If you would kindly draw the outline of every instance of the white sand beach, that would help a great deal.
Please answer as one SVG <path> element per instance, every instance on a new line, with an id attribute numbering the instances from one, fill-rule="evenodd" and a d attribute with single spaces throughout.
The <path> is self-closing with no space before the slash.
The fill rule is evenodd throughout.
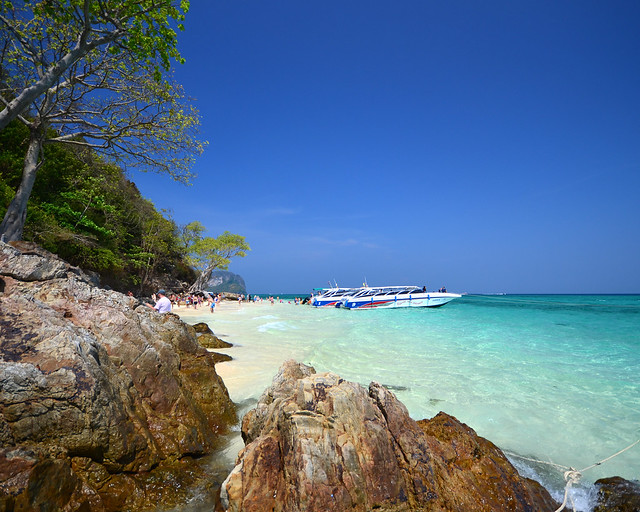
<path id="1" fill-rule="evenodd" d="M 215 335 L 232 344 L 232 348 L 222 349 L 215 349 L 215 352 L 225 353 L 233 357 L 233 361 L 216 364 L 216 371 L 224 381 L 232 399 L 239 405 L 241 414 L 246 406 L 250 406 L 271 383 L 273 377 L 284 360 L 294 358 L 301 361 L 304 359 L 303 346 L 298 339 L 292 342 L 281 337 L 285 325 L 277 325 L 280 314 L 285 309 L 300 308 L 287 302 L 272 304 L 265 300 L 260 302 L 244 302 L 240 304 L 236 301 L 223 301 L 216 306 L 216 311 L 211 313 L 209 307 L 204 305 L 196 309 L 181 306 L 173 309 L 173 313 L 177 314 L 187 323 L 192 325 L 202 321 L 208 323 Z"/>

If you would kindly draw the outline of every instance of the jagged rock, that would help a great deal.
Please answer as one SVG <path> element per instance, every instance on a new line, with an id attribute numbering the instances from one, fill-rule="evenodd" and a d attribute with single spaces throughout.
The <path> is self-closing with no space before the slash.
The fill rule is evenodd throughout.
<path id="1" fill-rule="evenodd" d="M 368 390 L 331 373 L 316 374 L 311 367 L 288 361 L 283 365 L 270 388 L 263 393 L 256 408 L 244 417 L 242 430 L 246 445 L 238 457 L 237 464 L 223 484 L 221 498 L 228 511 L 239 512 L 271 510 L 280 511 L 419 511 L 552 511 L 558 506 L 537 482 L 521 477 L 497 448 L 451 416 L 441 413 L 434 420 L 418 423 L 410 418 L 406 409 L 389 390 L 376 383 L 371 383 Z"/>
<path id="2" fill-rule="evenodd" d="M 640 512 L 640 482 L 627 480 L 620 477 L 613 477 L 597 480 L 595 483 L 598 488 L 597 504 L 592 511 L 596 512 Z"/>
<path id="3" fill-rule="evenodd" d="M 221 339 L 214 335 L 208 324 L 203 322 L 192 325 L 192 326 L 198 335 L 197 338 L 201 346 L 210 349 L 229 348 L 233 346 L 232 344 Z M 231 361 L 231 358 L 227 359 Z"/>
<path id="4" fill-rule="evenodd" d="M 3 270 L 3 274 L 22 281 L 39 281 L 62 277 L 69 273 L 73 273 L 85 281 L 97 285 L 98 279 L 95 273 L 90 274 L 70 265 L 63 260 L 32 243 L 19 241 L 11 244 L 0 243 L 0 258 Z"/>
<path id="5" fill-rule="evenodd" d="M 225 341 L 212 334 L 202 334 L 197 337 L 199 343 L 204 347 L 210 349 L 229 348 L 233 346 L 232 344 Z"/>
<path id="6" fill-rule="evenodd" d="M 207 323 L 203 322 L 198 322 L 200 323 L 193 324 L 192 326 L 197 334 L 213 334 L 213 332 Z"/>
<path id="7" fill-rule="evenodd" d="M 473 429 L 449 415 L 441 412 L 429 420 L 419 420 L 418 424 L 426 435 L 429 451 L 438 463 L 438 470 L 435 475 L 439 482 L 439 487 L 447 491 L 440 496 L 447 510 L 554 510 L 558 507 L 545 489 L 535 481 L 520 476 L 499 448 L 489 441 L 477 435 Z M 479 503 L 491 504 L 485 509 L 479 507 Z"/>
<path id="8" fill-rule="evenodd" d="M 26 502 L 33 508 L 44 499 L 55 508 L 74 510 L 81 506 L 97 510 L 155 508 L 157 502 L 140 486 L 138 475 L 150 475 L 185 457 L 209 454 L 218 444 L 220 437 L 235 420 L 235 408 L 215 368 L 214 357 L 197 342 L 194 331 L 173 314 L 160 314 L 122 294 L 95 287 L 90 277 L 42 250 L 0 244 L 0 510 L 21 509 Z M 167 485 L 167 503 L 175 491 Z M 62 494 L 52 499 L 57 485 Z"/>
<path id="9" fill-rule="evenodd" d="M 42 459 L 30 471 L 25 492 L 9 500 L 12 506 L 8 510 L 81 510 L 104 511 L 102 501 L 96 492 L 86 484 L 72 471 L 68 460 L 52 459 Z"/>
<path id="10" fill-rule="evenodd" d="M 224 354 L 210 351 L 210 353 L 215 363 L 226 362 L 233 360 L 233 358 L 227 354 Z"/>

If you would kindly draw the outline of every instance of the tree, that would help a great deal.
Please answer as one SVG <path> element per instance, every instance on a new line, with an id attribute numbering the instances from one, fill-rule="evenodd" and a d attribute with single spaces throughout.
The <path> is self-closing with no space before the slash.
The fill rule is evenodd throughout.
<path id="1" fill-rule="evenodd" d="M 203 238 L 198 236 L 189 248 L 190 260 L 200 273 L 197 279 L 189 289 L 191 293 L 204 290 L 214 270 L 226 270 L 230 262 L 232 257 L 244 257 L 250 248 L 246 242 L 244 236 L 236 235 L 226 231 L 217 238 L 207 237 Z"/>
<path id="2" fill-rule="evenodd" d="M 155 64 L 157 75 L 159 71 L 158 62 L 165 71 L 169 69 L 171 58 L 182 60 L 176 47 L 176 34 L 172 27 L 172 20 L 178 23 L 178 29 L 183 30 L 182 22 L 189 8 L 189 1 L 155 0 L 13 0 L 0 2 L 0 23 L 5 28 L 0 34 L 2 46 L 2 63 L 3 73 L 9 71 L 9 76 L 1 76 L 4 86 L 0 97 L 5 107 L 0 113 L 0 130 L 4 129 L 11 121 L 26 113 L 34 101 L 60 82 L 67 71 L 85 58 L 102 54 L 116 54 L 122 51 L 131 52 L 138 61 Z"/>
<path id="3" fill-rule="evenodd" d="M 198 276 L 187 261 L 178 228 L 167 212 L 158 211 L 151 202 L 143 198 L 135 185 L 127 179 L 125 171 L 117 166 L 106 162 L 91 151 L 61 144 L 49 144 L 47 148 L 47 158 L 39 170 L 30 198 L 23 239 L 33 241 L 74 265 L 99 274 L 102 283 L 120 291 L 136 290 L 140 293 L 148 293 L 157 288 L 158 279 L 166 283 L 176 280 L 193 283 Z M 21 179 L 22 163 L 27 147 L 29 131 L 23 124 L 14 122 L 0 133 L 0 220 Z"/>
<path id="4" fill-rule="evenodd" d="M 191 260 L 189 252 L 191 248 L 195 243 L 203 238 L 203 233 L 207 230 L 199 221 L 195 221 L 179 228 L 179 233 L 178 235 L 183 246 L 184 255 L 188 262 L 194 266 L 196 266 L 197 262 Z"/>
<path id="5" fill-rule="evenodd" d="M 170 0 L 59 0 L 39 1 L 0 2 L 0 21 L 7 29 L 2 32 L 2 101 L 6 106 L 0 115 L 0 129 L 4 119 L 15 118 L 27 126 L 30 133 L 21 182 L 0 226 L 0 232 L 8 241 L 22 238 L 28 200 L 39 168 L 43 160 L 44 144 L 58 142 L 79 147 L 90 147 L 115 161 L 144 170 L 166 173 L 178 181 L 188 183 L 191 177 L 190 169 L 196 156 L 202 152 L 205 144 L 197 139 L 198 113 L 187 100 L 181 87 L 166 76 L 162 77 L 160 69 L 168 70 L 170 57 L 181 59 L 175 47 L 176 35 L 170 25 L 170 19 L 181 21 L 189 5 L 184 0 L 177 9 Z"/>

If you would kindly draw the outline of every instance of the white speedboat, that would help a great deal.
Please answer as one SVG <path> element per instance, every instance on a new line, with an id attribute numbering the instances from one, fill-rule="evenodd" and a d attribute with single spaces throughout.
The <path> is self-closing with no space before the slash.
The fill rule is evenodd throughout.
<path id="1" fill-rule="evenodd" d="M 424 288 L 413 286 L 391 286 L 389 287 L 367 287 L 359 290 L 354 294 L 342 296 L 340 307 L 351 309 L 398 308 L 407 307 L 439 307 L 444 305 L 456 298 L 462 297 L 461 295 L 452 293 L 442 292 L 428 292 Z"/>
<path id="2" fill-rule="evenodd" d="M 316 307 L 336 307 L 344 296 L 354 294 L 362 288 L 345 288 L 335 287 L 333 288 L 323 289 L 317 290 L 321 293 L 312 297 L 310 303 Z"/>

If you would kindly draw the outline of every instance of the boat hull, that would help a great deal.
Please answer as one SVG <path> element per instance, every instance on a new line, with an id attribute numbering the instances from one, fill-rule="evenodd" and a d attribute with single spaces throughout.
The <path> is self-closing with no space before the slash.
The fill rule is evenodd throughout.
<path id="1" fill-rule="evenodd" d="M 311 304 L 312 306 L 317 307 L 335 307 L 337 306 L 335 305 L 341 301 L 335 299 L 331 300 L 325 300 L 327 301 L 319 300 L 314 300 Z"/>
<path id="2" fill-rule="evenodd" d="M 413 307 L 427 307 L 434 308 L 443 306 L 454 299 L 462 296 L 458 294 L 434 292 L 401 297 L 391 295 L 356 298 L 349 297 L 343 300 L 341 307 L 347 308 L 353 310 L 402 308 Z"/>

